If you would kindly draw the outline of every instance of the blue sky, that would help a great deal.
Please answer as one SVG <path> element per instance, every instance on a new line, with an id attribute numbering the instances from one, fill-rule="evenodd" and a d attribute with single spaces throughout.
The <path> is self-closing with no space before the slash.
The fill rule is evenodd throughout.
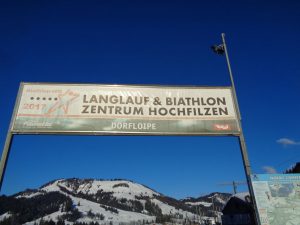
<path id="1" fill-rule="evenodd" d="M 274 170 L 281 172 L 294 163 L 300 160 L 300 105 L 299 24 L 300 18 L 298 1 L 288 1 L 18 1 L 0 2 L 0 9 L 0 146 L 4 146 L 5 139 L 18 88 L 20 82 L 64 82 L 73 83 L 186 85 L 221 86 L 230 85 L 225 58 L 212 53 L 209 46 L 221 42 L 220 33 L 225 32 L 234 75 L 251 166 L 254 173 L 262 173 Z M 232 191 L 232 187 L 218 186 L 222 182 L 245 179 L 237 138 L 219 137 L 140 137 L 33 136 L 15 136 L 1 192 L 9 195 L 28 188 L 36 188 L 50 180 L 69 177 L 92 178 L 125 178 L 142 183 L 172 197 L 181 198 L 216 191 Z M 241 192 L 246 187 L 240 187 Z"/>

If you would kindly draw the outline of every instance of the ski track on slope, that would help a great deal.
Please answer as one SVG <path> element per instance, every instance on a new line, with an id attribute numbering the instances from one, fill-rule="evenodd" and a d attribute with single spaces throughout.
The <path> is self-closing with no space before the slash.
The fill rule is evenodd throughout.
<path id="1" fill-rule="evenodd" d="M 186 202 L 184 203 L 192 206 L 197 206 L 201 205 L 205 207 L 209 207 L 213 204 L 212 203 L 206 202 Z"/>

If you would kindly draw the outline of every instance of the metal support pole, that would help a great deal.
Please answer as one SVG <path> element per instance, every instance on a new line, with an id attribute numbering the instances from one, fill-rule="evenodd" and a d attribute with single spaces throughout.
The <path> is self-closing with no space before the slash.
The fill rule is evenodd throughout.
<path id="1" fill-rule="evenodd" d="M 237 185 L 235 181 L 233 181 L 233 186 L 234 194 L 237 194 Z"/>
<path id="2" fill-rule="evenodd" d="M 229 58 L 225 39 L 225 35 L 223 32 L 221 35 L 225 54 L 226 58 L 227 65 L 230 77 L 233 95 L 234 101 L 236 106 L 239 126 L 240 128 L 239 143 L 241 151 L 243 162 L 243 164 L 246 176 L 248 186 L 251 199 L 254 207 L 256 224 L 260 225 L 259 217 L 257 208 L 255 200 L 254 193 L 252 185 L 250 175 L 251 177 L 251 169 L 247 151 L 247 149 L 243 132 L 241 120 L 241 116 L 237 98 L 237 96 L 234 81 Z"/>
<path id="3" fill-rule="evenodd" d="M 13 135 L 11 131 L 9 131 L 7 135 L 4 147 L 2 154 L 1 160 L 0 163 L 0 190 L 1 192 L 2 184 L 4 177 L 5 172 L 8 159 L 11 145 L 13 137 Z"/>
<path id="4" fill-rule="evenodd" d="M 1 190 L 6 168 L 7 163 L 11 146 L 12 145 L 13 137 L 14 135 L 12 131 L 13 129 L 13 125 L 16 115 L 19 105 L 22 91 L 23 89 L 23 83 L 21 83 L 19 88 L 17 97 L 12 116 L 9 127 L 2 155 L 0 163 L 0 192 Z"/>

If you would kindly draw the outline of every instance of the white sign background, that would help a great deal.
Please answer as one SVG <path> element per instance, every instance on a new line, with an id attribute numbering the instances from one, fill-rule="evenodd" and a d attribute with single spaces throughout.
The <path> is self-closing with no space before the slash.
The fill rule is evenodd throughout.
<path id="1" fill-rule="evenodd" d="M 233 101 L 231 89 L 226 87 L 184 87 L 107 85 L 71 84 L 44 84 L 24 83 L 21 88 L 20 100 L 17 109 L 15 122 L 13 126 L 13 131 L 18 132 L 31 132 L 35 131 L 40 132 L 64 132 L 71 131 L 86 132 L 90 131 L 95 132 L 117 132 L 121 133 L 140 132 L 149 132 L 178 133 L 182 134 L 191 132 L 196 134 L 205 133 L 237 134 L 239 131 L 237 120 L 236 112 Z M 138 123 L 145 122 L 156 123 L 155 130 L 143 129 L 132 130 L 133 127 L 126 127 L 126 129 L 120 129 L 114 130 L 106 125 L 101 124 L 100 120 L 110 123 L 114 121 L 125 123 L 129 121 Z M 194 129 L 202 121 L 202 126 L 205 121 L 210 121 L 211 127 L 205 125 L 205 129 Z M 168 130 L 170 120 L 174 125 L 174 121 L 180 124 L 169 128 L 174 130 Z M 84 122 L 90 125 L 84 128 Z"/>

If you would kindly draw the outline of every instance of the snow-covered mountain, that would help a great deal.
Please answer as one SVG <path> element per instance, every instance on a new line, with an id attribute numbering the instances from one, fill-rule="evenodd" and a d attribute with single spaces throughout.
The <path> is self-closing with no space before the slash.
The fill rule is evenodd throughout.
<path id="1" fill-rule="evenodd" d="M 75 178 L 71 179 L 62 179 L 53 181 L 44 185 L 40 188 L 36 190 L 27 190 L 10 197 L 0 196 L 0 222 L 11 219 L 17 220 L 20 224 L 41 224 L 41 221 L 48 221 L 52 220 L 56 223 L 64 221 L 65 224 L 71 224 L 83 222 L 88 224 L 92 222 L 97 222 L 98 224 L 153 223 L 161 223 L 167 221 L 175 220 L 180 223 L 180 221 L 187 220 L 193 221 L 197 219 L 201 208 L 202 216 L 206 216 L 208 211 L 216 210 L 215 205 L 218 198 L 223 206 L 227 197 L 227 194 L 214 193 L 215 204 L 210 200 L 208 196 L 196 199 L 191 198 L 183 200 L 178 200 L 163 195 L 143 185 L 127 180 L 110 180 L 78 179 Z"/>
<path id="2" fill-rule="evenodd" d="M 207 195 L 201 196 L 197 198 L 192 198 L 192 197 L 181 200 L 183 203 L 190 206 L 193 212 L 196 212 L 197 214 L 201 213 L 206 216 L 211 216 L 213 217 L 219 214 L 222 210 L 224 206 L 229 199 L 232 195 L 233 194 L 225 193 L 214 192 Z"/>

